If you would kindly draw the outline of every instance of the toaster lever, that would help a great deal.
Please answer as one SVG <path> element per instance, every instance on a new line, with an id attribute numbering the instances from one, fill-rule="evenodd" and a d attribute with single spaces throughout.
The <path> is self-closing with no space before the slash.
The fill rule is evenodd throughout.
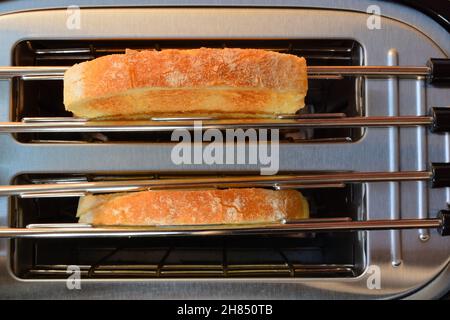
<path id="1" fill-rule="evenodd" d="M 431 178 L 432 186 L 433 188 L 450 187 L 450 163 L 432 163 L 431 166 Z"/>
<path id="2" fill-rule="evenodd" d="M 432 107 L 431 116 L 432 114 L 432 120 L 431 131 L 434 133 L 445 132 L 449 132 L 450 130 L 450 107 Z"/>
<path id="3" fill-rule="evenodd" d="M 428 79 L 431 84 L 439 86 L 446 86 L 450 85 L 450 59 L 442 58 L 431 58 L 428 62 L 428 66 L 430 69 L 430 73 Z"/>

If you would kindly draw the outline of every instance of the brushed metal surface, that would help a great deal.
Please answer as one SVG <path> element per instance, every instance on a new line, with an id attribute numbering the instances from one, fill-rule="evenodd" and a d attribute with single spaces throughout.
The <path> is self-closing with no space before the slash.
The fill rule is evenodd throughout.
<path id="1" fill-rule="evenodd" d="M 67 15 L 65 10 L 24 12 L 0 16 L 0 65 L 11 65 L 11 50 L 16 42 L 24 39 L 55 38 L 63 39 L 90 38 L 348 38 L 357 40 L 364 48 L 364 62 L 368 65 L 384 65 L 389 50 L 395 47 L 399 56 L 399 65 L 423 65 L 429 57 L 449 57 L 448 34 L 421 14 L 414 15 L 410 9 L 400 10 L 397 5 L 383 6 L 382 30 L 370 30 L 366 29 L 367 1 L 321 1 L 318 6 L 349 8 L 363 12 L 310 9 L 265 9 L 255 8 L 187 9 L 169 8 L 147 9 L 83 9 L 81 30 L 67 30 L 65 26 Z M 19 280 L 9 271 L 8 241 L 0 240 L 0 298 L 49 298 L 210 298 L 214 299 L 235 298 L 344 298 L 349 299 L 402 297 L 422 289 L 437 276 L 442 274 L 449 264 L 450 242 L 431 231 L 429 241 L 421 242 L 415 229 L 401 232 L 402 264 L 393 268 L 390 255 L 391 247 L 389 231 L 368 232 L 366 266 L 377 265 L 381 271 L 381 289 L 368 289 L 367 284 L 370 268 L 357 278 L 341 279 L 226 279 L 92 280 L 82 281 L 82 290 L 68 290 L 64 280 Z M 0 140 L 0 184 L 9 184 L 15 175 L 25 172 L 45 173 L 62 172 L 137 171 L 168 172 L 209 170 L 220 171 L 259 171 L 258 167 L 250 165 L 222 166 L 193 165 L 177 166 L 169 162 L 171 145 L 167 143 L 155 144 L 131 143 L 91 145 L 43 144 L 21 144 L 8 135 L 1 135 Z M 285 171 L 294 170 L 319 170 L 388 171 L 392 166 L 388 143 L 392 140 L 391 130 L 384 128 L 369 128 L 359 142 L 340 144 L 288 144 L 280 146 L 280 168 Z M 426 143 L 417 143 L 417 128 L 401 128 L 399 132 L 400 166 L 402 170 L 417 170 L 419 149 L 426 153 L 429 161 L 443 162 L 449 159 L 449 135 L 432 135 L 426 131 Z M 368 183 L 366 190 L 366 218 L 371 219 L 388 219 L 392 202 L 388 183 Z M 389 115 L 389 84 L 386 80 L 368 79 L 365 83 L 365 114 L 375 116 Z M 402 218 L 416 218 L 420 215 L 417 182 L 401 182 L 399 196 Z M 417 80 L 400 79 L 398 85 L 399 115 L 417 114 Z M 11 121 L 11 102 L 9 81 L 0 81 L 0 121 Z M 449 105 L 450 97 L 449 90 L 427 87 L 424 93 L 428 107 Z M 428 190 L 427 194 L 430 217 L 449 202 L 449 190 Z M 0 224 L 7 225 L 9 204 L 6 198 L 0 198 Z M 425 297 L 433 297 L 437 292 L 422 290 Z M 448 271 L 443 281 L 449 282 Z"/>

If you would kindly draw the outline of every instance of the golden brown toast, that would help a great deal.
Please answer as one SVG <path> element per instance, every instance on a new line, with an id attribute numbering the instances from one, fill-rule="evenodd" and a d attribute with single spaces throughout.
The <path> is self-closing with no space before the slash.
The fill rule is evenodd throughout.
<path id="1" fill-rule="evenodd" d="M 292 55 L 257 49 L 203 49 L 181 50 L 169 49 L 161 51 L 146 50 L 142 51 L 127 50 L 125 54 L 109 55 L 75 65 L 67 70 L 64 77 L 64 102 L 66 109 L 78 117 L 93 119 L 131 119 L 147 118 L 151 116 L 224 115 L 231 117 L 268 117 L 278 114 L 292 114 L 303 107 L 308 85 L 305 59 Z"/>
<path id="2" fill-rule="evenodd" d="M 229 224 L 275 222 L 284 219 L 300 219 L 309 217 L 309 210 L 307 202 L 300 192 L 293 190 L 283 190 L 279 191 L 257 188 L 242 188 L 244 189 L 204 190 L 162 190 L 103 195 L 91 195 L 80 198 L 77 215 L 80 223 L 88 223 L 96 225 L 187 225 L 210 224 Z"/>

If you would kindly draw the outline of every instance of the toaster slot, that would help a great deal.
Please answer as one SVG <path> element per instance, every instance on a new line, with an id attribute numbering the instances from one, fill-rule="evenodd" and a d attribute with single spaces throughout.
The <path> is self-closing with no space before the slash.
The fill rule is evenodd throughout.
<path id="1" fill-rule="evenodd" d="M 18 66 L 68 66 L 109 54 L 125 52 L 125 48 L 162 50 L 170 48 L 184 49 L 205 47 L 220 48 L 224 47 L 257 48 L 292 54 L 305 57 L 309 66 L 345 66 L 362 65 L 362 47 L 354 40 L 309 39 L 257 40 L 200 40 L 196 39 L 184 40 L 27 40 L 19 42 L 14 49 L 13 65 Z M 319 76 L 309 78 L 309 88 L 306 100 L 306 107 L 298 112 L 309 114 L 340 114 L 350 117 L 363 115 L 363 77 L 323 78 Z M 63 103 L 63 80 L 39 77 L 26 79 L 16 78 L 14 82 L 13 121 L 20 121 L 25 118 L 34 118 L 71 117 L 72 113 L 65 111 Z M 107 133 L 69 133 L 55 132 L 49 133 L 39 132 L 37 133 L 21 133 L 14 136 L 21 142 L 29 143 L 50 142 L 83 143 L 126 142 L 170 142 L 171 132 Z M 359 140 L 365 131 L 361 128 L 320 128 L 322 129 L 281 130 L 280 137 L 283 142 L 349 142 Z"/>
<path id="2" fill-rule="evenodd" d="M 26 279 L 67 279 L 67 266 L 74 265 L 79 266 L 83 278 L 179 278 L 193 277 L 212 278 L 238 277 L 356 277 L 364 270 L 365 252 L 365 232 L 309 232 L 302 233 L 251 235 L 183 236 L 173 237 L 131 238 L 126 237 L 118 238 L 20 238 L 11 240 L 10 263 L 15 276 Z M 348 217 L 355 220 L 364 218 L 364 184 L 349 184 L 330 187 L 304 189 L 300 190 L 309 202 L 311 218 L 337 218 Z M 24 227 L 30 224 L 41 223 L 77 223 L 76 214 L 78 201 L 77 197 L 31 198 L 11 197 L 10 223 L 11 227 Z M 19 175 L 13 183 L 20 184 L 71 181 L 91 181 L 123 179 L 123 176 L 103 175 L 28 175 Z M 144 177 L 136 175 L 125 177 L 129 179 L 140 179 Z"/>

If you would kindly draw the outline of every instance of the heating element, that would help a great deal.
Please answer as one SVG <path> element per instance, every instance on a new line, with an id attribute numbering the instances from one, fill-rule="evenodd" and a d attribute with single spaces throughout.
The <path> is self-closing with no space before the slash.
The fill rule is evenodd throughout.
<path id="1" fill-rule="evenodd" d="M 17 13 L 0 17 L 0 33 L 7 25 L 17 31 L 0 38 L 1 47 L 11 49 L 0 53 L 0 101 L 5 106 L 0 110 L 0 144 L 4 151 L 0 156 L 0 255 L 0 296 L 66 296 L 70 294 L 64 285 L 70 266 L 79 266 L 83 280 L 81 297 L 96 295 L 96 286 L 103 285 L 101 296 L 156 297 L 182 297 L 185 291 L 191 297 L 225 298 L 229 297 L 328 298 L 391 298 L 426 294 L 435 298 L 447 290 L 449 254 L 448 223 L 450 143 L 449 136 L 449 98 L 445 71 L 448 67 L 448 33 L 414 11 L 406 11 L 397 20 L 395 6 L 383 5 L 382 30 L 367 30 L 365 9 L 350 1 L 338 10 L 323 1 L 324 9 L 302 8 L 100 8 L 82 9 L 83 28 L 69 32 L 64 26 L 66 12 L 62 9 Z M 123 53 L 125 48 L 157 50 L 200 47 L 228 47 L 257 48 L 304 56 L 308 64 L 309 89 L 304 110 L 295 115 L 282 115 L 268 119 L 184 118 L 152 118 L 140 121 L 95 121 L 73 118 L 62 105 L 62 75 L 68 66 L 108 54 Z M 310 203 L 311 218 L 303 221 L 283 221 L 262 225 L 158 227 L 126 227 L 79 225 L 75 216 L 78 197 L 88 194 L 161 189 L 224 188 L 228 187 L 253 187 L 300 190 Z M 210 128 L 280 129 L 280 172 L 274 176 L 260 176 L 258 165 L 176 165 L 170 162 L 171 132 L 178 128 L 196 130 L 201 119 L 203 131 Z M 367 281 L 374 272 L 380 272 L 382 288 L 372 288 Z M 440 290 L 429 291 L 438 280 Z M 13 289 L 7 293 L 1 287 L 6 285 Z M 328 21 L 319 27 L 313 21 Z"/>

